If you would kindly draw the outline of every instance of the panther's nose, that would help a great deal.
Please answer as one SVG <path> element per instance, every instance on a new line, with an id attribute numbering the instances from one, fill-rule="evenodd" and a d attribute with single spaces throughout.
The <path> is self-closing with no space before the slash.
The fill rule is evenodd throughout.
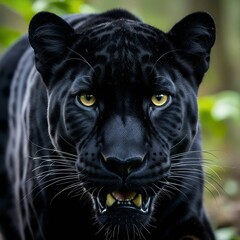
<path id="1" fill-rule="evenodd" d="M 102 154 L 103 163 L 104 161 L 104 166 L 111 172 L 119 176 L 123 179 L 127 179 L 125 178 L 131 173 L 139 170 L 144 166 L 144 162 L 145 156 L 137 156 L 127 159 L 121 159 L 114 157 L 107 157 L 103 155 Z"/>
<path id="2" fill-rule="evenodd" d="M 126 178 L 128 175 L 144 166 L 144 160 L 147 152 L 145 140 L 145 135 L 144 128 L 141 122 L 135 117 L 128 116 L 123 119 L 118 116 L 114 116 L 105 124 L 102 130 L 101 152 L 102 160 L 104 166 L 108 171 L 118 175 L 122 178 Z"/>

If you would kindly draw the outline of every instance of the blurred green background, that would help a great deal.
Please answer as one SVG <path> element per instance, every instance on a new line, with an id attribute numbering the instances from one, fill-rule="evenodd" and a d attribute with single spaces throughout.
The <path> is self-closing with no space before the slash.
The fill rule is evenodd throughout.
<path id="1" fill-rule="evenodd" d="M 217 40 L 212 51 L 210 68 L 206 75 L 199 92 L 199 102 L 200 118 L 202 126 L 206 179 L 205 204 L 212 222 L 216 230 L 217 240 L 240 240 L 240 230 L 240 78 L 240 0 L 234 0 L 144 0 L 44 0 L 0 0 L 0 55 L 20 36 L 27 33 L 28 24 L 32 16 L 39 11 L 51 11 L 61 15 L 68 13 L 76 13 L 101 12 L 116 7 L 126 8 L 136 14 L 144 21 L 165 31 L 169 30 L 173 24 L 189 13 L 196 11 L 206 11 L 210 13 L 215 20 L 217 29 Z"/>

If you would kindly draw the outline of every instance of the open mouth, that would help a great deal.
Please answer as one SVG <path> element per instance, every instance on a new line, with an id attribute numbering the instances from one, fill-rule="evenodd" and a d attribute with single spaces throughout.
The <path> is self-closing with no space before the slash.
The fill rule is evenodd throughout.
<path id="1" fill-rule="evenodd" d="M 148 213 L 150 205 L 151 199 L 151 197 L 146 197 L 139 193 L 131 191 L 116 191 L 112 192 L 107 194 L 107 195 L 99 197 L 96 197 L 96 201 L 98 208 L 99 213 L 102 214 L 106 213 L 107 211 L 112 210 L 118 208 L 127 208 L 140 211 L 140 212 L 144 213 Z"/>

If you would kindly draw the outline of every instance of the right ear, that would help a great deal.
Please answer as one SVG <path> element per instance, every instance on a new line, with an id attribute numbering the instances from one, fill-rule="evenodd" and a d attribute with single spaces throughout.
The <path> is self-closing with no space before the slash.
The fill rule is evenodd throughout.
<path id="1" fill-rule="evenodd" d="M 63 54 L 71 44 L 74 38 L 75 32 L 73 28 L 65 21 L 60 17 L 52 13 L 46 12 L 40 12 L 33 17 L 30 23 L 29 30 L 29 41 L 35 53 L 36 67 L 42 75 L 50 71 L 52 64 L 57 61 L 59 57 L 63 55 Z"/>
<path id="2" fill-rule="evenodd" d="M 214 45 L 216 32 L 215 28 L 215 24 L 213 19 L 208 13 L 204 12 L 196 12 L 187 16 L 174 25 L 168 34 L 171 38 L 177 47 L 184 49 L 194 54 L 204 55 L 209 54 L 211 49 Z"/>

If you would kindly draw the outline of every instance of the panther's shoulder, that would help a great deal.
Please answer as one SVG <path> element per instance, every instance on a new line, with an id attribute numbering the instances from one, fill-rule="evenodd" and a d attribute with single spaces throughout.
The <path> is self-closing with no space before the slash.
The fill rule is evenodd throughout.
<path id="1" fill-rule="evenodd" d="M 19 40 L 9 49 L 1 56 L 0 61 L 0 100 L 1 106 L 0 123 L 0 155 L 4 152 L 6 148 L 5 145 L 5 141 L 7 136 L 8 126 L 8 97 L 9 99 L 11 81 L 13 77 L 14 73 L 14 71 L 16 68 L 21 57 L 29 46 L 28 38 L 25 36 Z"/>

